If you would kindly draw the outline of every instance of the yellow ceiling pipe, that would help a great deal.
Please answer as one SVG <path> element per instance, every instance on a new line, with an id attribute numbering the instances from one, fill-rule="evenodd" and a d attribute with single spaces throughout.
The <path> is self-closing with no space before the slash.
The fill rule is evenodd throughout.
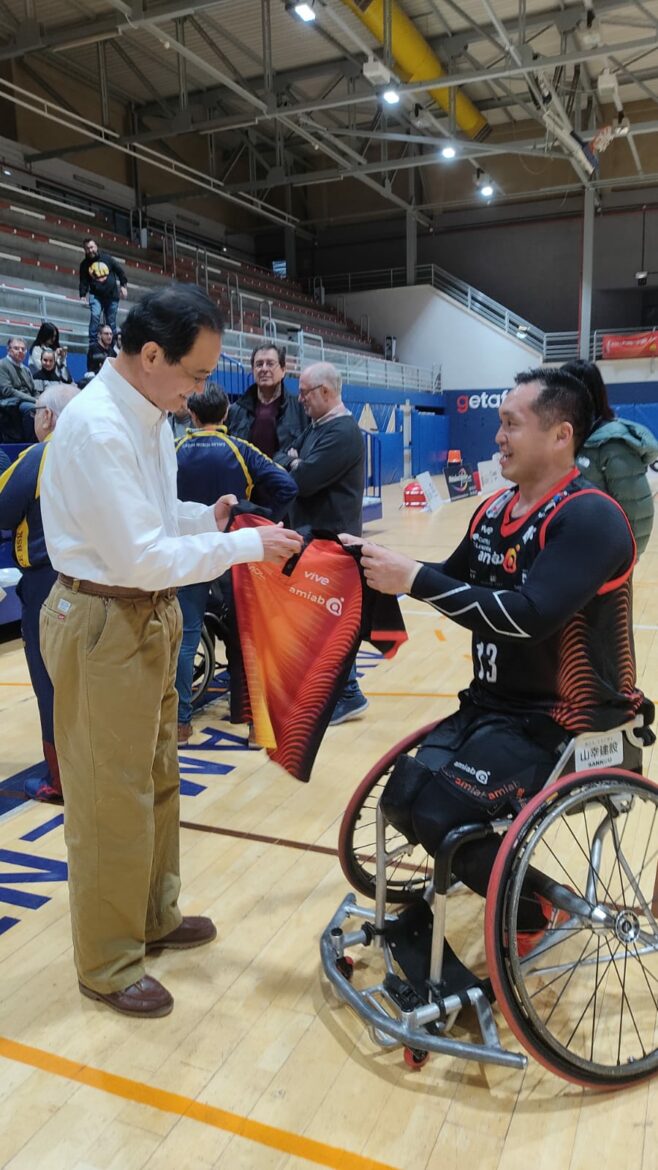
<path id="1" fill-rule="evenodd" d="M 428 43 L 413 23 L 395 2 L 391 1 L 391 53 L 400 74 L 408 83 L 419 82 L 441 76 L 446 72 Z M 469 98 L 457 89 L 455 96 L 455 119 L 460 129 L 472 139 L 482 137 L 490 127 L 487 121 Z M 352 11 L 378 40 L 384 42 L 384 0 L 343 0 L 344 4 Z M 448 89 L 433 89 L 427 91 L 445 111 L 449 113 L 450 97 Z"/>

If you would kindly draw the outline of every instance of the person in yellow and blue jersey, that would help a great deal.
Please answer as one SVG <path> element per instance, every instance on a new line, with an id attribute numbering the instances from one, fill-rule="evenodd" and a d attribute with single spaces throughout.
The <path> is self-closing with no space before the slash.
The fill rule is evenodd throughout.
<path id="1" fill-rule="evenodd" d="M 229 435 L 224 424 L 229 405 L 226 393 L 215 384 L 209 382 L 204 392 L 191 395 L 186 403 L 193 424 L 176 445 L 178 468 L 178 499 L 206 504 L 218 498 L 218 494 L 230 494 L 268 509 L 273 520 L 278 521 L 284 517 L 297 493 L 297 487 L 291 475 L 249 442 Z M 209 593 L 209 583 L 204 582 L 179 588 L 178 597 L 183 617 L 183 634 L 175 683 L 179 699 L 178 744 L 186 744 L 191 736 L 192 692 L 194 658 L 198 646 Z"/>
<path id="2" fill-rule="evenodd" d="M 16 590 L 22 606 L 21 623 L 26 658 L 32 684 L 38 704 L 46 769 L 41 767 L 25 780 L 25 792 L 29 798 L 52 803 L 63 803 L 53 728 L 53 688 L 41 656 L 39 641 L 39 618 L 41 607 L 57 576 L 48 558 L 41 516 L 40 486 L 50 438 L 62 411 L 78 391 L 78 387 L 54 382 L 41 395 L 35 408 L 34 427 L 38 442 L 21 453 L 19 457 L 0 477 L 0 529 L 12 530 L 14 559 L 22 574 Z"/>

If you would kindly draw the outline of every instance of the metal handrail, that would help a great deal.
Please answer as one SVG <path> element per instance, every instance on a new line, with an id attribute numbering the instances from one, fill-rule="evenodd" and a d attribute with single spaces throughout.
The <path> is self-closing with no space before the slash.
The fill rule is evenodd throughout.
<path id="1" fill-rule="evenodd" d="M 327 344 L 322 336 L 299 329 L 286 343 L 290 373 L 300 372 L 303 365 L 315 361 L 328 361 L 335 365 L 347 383 L 395 389 L 440 393 L 440 366 L 428 369 L 397 362 L 393 363 L 369 353 L 347 350 Z M 42 319 L 51 320 L 67 337 L 71 350 L 87 351 L 88 320 L 86 311 L 77 298 L 58 293 L 28 288 L 0 282 L 0 313 L 13 319 L 5 326 L 0 321 L 0 340 L 17 331 L 17 327 L 37 330 Z M 229 314 L 231 327 L 224 332 L 224 352 L 249 368 L 255 335 L 236 329 L 234 298 L 242 296 L 232 288 Z M 34 309 L 3 308 L 3 293 L 25 297 L 34 302 Z M 279 333 L 283 330 L 290 332 L 290 322 L 281 322 L 273 318 L 273 322 Z M 121 319 L 128 310 L 122 301 L 119 311 Z M 71 313 L 66 312 L 66 305 L 71 305 Z"/>

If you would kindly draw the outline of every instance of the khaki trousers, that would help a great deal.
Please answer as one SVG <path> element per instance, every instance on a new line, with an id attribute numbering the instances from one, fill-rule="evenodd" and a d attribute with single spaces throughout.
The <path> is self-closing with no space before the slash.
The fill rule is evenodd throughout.
<path id="1" fill-rule="evenodd" d="M 69 892 L 75 960 L 80 983 L 104 994 L 123 989 L 143 977 L 145 942 L 159 939 L 179 925 L 179 774 L 177 754 L 177 697 L 174 684 L 182 622 L 176 599 L 110 599 L 75 592 L 57 580 L 40 612 L 41 653 L 54 686 L 54 726 L 65 805 L 65 833 L 69 865 Z"/>

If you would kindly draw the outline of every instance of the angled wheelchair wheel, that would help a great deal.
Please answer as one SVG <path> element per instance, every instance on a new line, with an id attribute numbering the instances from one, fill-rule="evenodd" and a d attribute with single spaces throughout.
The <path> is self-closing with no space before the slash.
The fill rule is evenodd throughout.
<path id="1" fill-rule="evenodd" d="M 614 768 L 565 776 L 533 798 L 514 821 L 502 843 L 490 879 L 485 910 L 485 938 L 490 977 L 498 1004 L 514 1034 L 535 1058 L 557 1075 L 586 1087 L 606 1090 L 626 1087 L 653 1075 L 658 1069 L 658 785 L 638 775 Z M 553 913 L 545 931 L 530 935 L 519 929 L 519 909 L 531 885 L 546 893 L 546 877 L 556 883 L 544 908 Z M 581 901 L 577 914 L 566 904 L 564 890 L 575 893 Z"/>
<path id="2" fill-rule="evenodd" d="M 393 747 L 377 762 L 360 783 L 348 804 L 341 823 L 338 845 L 339 860 L 345 877 L 358 892 L 369 898 L 375 898 L 376 872 L 376 808 L 398 756 L 419 747 L 424 738 L 436 725 L 436 721 L 412 733 Z M 422 894 L 431 873 L 433 861 L 419 844 L 392 860 L 387 867 L 387 902 L 408 903 Z M 386 825 L 386 844 L 387 852 L 405 844 L 405 838 L 396 828 Z"/>
<path id="3" fill-rule="evenodd" d="M 213 637 L 205 624 L 202 628 L 200 641 L 195 655 L 193 671 L 192 692 L 192 707 L 196 710 L 203 702 L 206 696 L 208 688 L 215 674 L 215 642 Z"/>

